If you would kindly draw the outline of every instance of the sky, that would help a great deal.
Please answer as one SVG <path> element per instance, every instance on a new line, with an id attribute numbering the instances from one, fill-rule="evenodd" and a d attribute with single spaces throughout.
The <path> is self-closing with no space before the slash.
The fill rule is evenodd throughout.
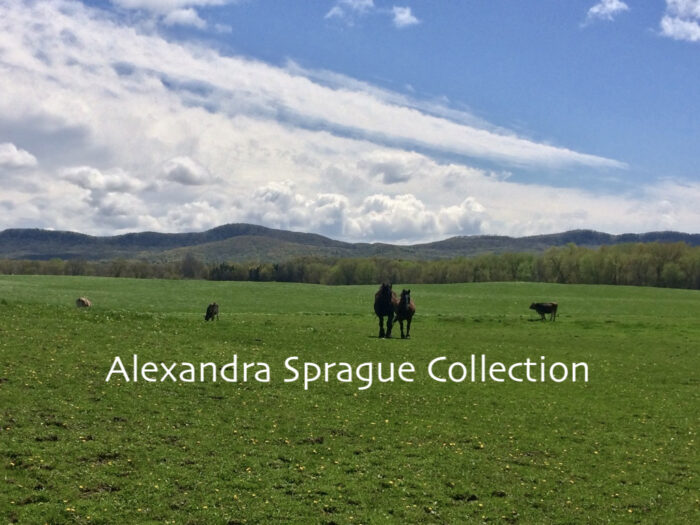
<path id="1" fill-rule="evenodd" d="M 137 231 L 186 232 L 238 221 L 319 234 L 346 241 L 416 243 L 463 235 L 491 234 L 521 236 L 585 228 L 614 233 L 668 230 L 700 233 L 700 0 L 466 0 L 457 2 L 426 0 L 103 0 L 0 0 L 0 229 L 33 227 L 106 235 Z"/>

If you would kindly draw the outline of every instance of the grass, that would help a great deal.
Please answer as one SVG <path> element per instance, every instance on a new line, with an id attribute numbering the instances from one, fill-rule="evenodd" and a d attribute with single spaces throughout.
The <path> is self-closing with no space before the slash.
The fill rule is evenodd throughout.
<path id="1" fill-rule="evenodd" d="M 0 279 L 0 515 L 8 523 L 454 523 L 468 521 L 522 523 L 696 523 L 700 515 L 697 447 L 700 294 L 696 291 L 643 288 L 506 283 L 411 286 L 418 310 L 409 340 L 377 340 L 377 324 L 371 309 L 375 287 L 335 287 L 274 283 L 228 283 L 2 275 Z M 588 362 L 589 383 L 437 383 L 426 376 L 426 364 L 436 356 L 467 362 L 472 353 L 508 363 L 545 356 L 548 362 Z M 142 362 L 229 362 L 235 353 L 241 361 L 269 362 L 272 382 L 136 383 L 105 379 L 115 355 L 128 363 L 135 352 Z M 414 382 L 375 383 L 364 391 L 360 383 L 316 382 L 306 392 L 300 382 L 285 383 L 284 358 L 295 355 L 313 362 L 413 362 L 417 370 Z M 535 322 L 529 303 L 557 299 L 561 315 L 556 322 Z M 221 306 L 220 322 L 203 322 L 206 305 L 215 299 Z M 73 305 L 79 295 L 88 295 L 95 307 L 79 310 Z"/>

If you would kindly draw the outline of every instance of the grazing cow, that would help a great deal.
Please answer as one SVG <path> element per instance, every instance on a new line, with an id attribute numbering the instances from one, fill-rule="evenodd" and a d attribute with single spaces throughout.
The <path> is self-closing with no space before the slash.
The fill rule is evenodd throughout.
<path id="1" fill-rule="evenodd" d="M 212 320 L 216 317 L 217 321 L 219 318 L 219 308 L 218 304 L 214 302 L 208 305 L 204 319 L 207 321 Z"/>
<path id="2" fill-rule="evenodd" d="M 532 303 L 529 308 L 535 310 L 541 316 L 541 320 L 545 320 L 545 314 L 550 313 L 550 320 L 553 321 L 556 319 L 558 303 L 554 302 L 541 302 L 539 303 Z"/>
<path id="3" fill-rule="evenodd" d="M 415 305 L 410 296 L 410 290 L 404 289 L 401 293 L 400 299 L 395 304 L 396 320 L 399 322 L 401 331 L 401 339 L 410 338 L 410 329 L 412 318 L 415 313 Z M 404 319 L 407 323 L 405 337 L 404 334 L 404 329 L 403 325 Z"/>
<path id="4" fill-rule="evenodd" d="M 399 301 L 392 289 L 392 285 L 387 283 L 383 283 L 375 295 L 374 310 L 379 319 L 379 338 L 390 338 L 391 336 L 395 304 Z M 386 326 L 386 333 L 384 327 L 384 317 L 387 317 Z"/>
<path id="5" fill-rule="evenodd" d="M 81 308 L 86 307 L 91 307 L 92 305 L 91 301 L 86 297 L 79 297 L 76 301 L 76 307 Z"/>

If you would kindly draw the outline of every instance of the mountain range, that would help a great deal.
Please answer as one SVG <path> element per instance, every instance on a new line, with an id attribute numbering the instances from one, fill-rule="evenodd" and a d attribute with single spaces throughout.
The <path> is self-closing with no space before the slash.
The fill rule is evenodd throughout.
<path id="1" fill-rule="evenodd" d="M 46 260 L 54 258 L 67 259 L 104 260 L 119 258 L 155 261 L 173 261 L 182 259 L 188 252 L 205 262 L 238 262 L 247 261 L 274 262 L 302 256 L 345 257 L 385 257 L 407 259 L 435 259 L 477 255 L 487 253 L 522 252 L 541 252 L 551 247 L 573 243 L 580 246 L 594 247 L 624 243 L 668 242 L 684 242 L 692 246 L 700 246 L 700 234 L 690 234 L 670 231 L 615 235 L 589 230 L 576 230 L 553 234 L 518 237 L 484 235 L 452 237 L 441 241 L 410 245 L 398 245 L 382 243 L 353 243 L 338 241 L 321 235 L 274 229 L 251 224 L 227 224 L 203 232 L 173 233 L 140 232 L 111 236 L 93 236 L 74 232 L 39 229 L 6 229 L 0 233 L 0 258 Z"/>

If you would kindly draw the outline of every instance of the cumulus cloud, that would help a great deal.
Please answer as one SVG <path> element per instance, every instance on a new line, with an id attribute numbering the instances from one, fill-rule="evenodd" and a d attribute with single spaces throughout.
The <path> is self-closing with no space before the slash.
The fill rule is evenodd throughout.
<path id="1" fill-rule="evenodd" d="M 221 213 L 207 201 L 202 201 L 196 200 L 168 210 L 165 221 L 172 228 L 179 232 L 188 231 L 203 231 L 221 225 Z"/>
<path id="2" fill-rule="evenodd" d="M 235 117 L 243 113 L 270 119 L 282 117 L 298 126 L 316 128 L 322 126 L 336 134 L 361 136 L 372 141 L 389 141 L 520 165 L 542 166 L 588 165 L 592 166 L 625 167 L 621 162 L 529 140 L 510 134 L 468 125 L 452 118 L 422 111 L 415 105 L 402 105 L 400 97 L 385 99 L 381 92 L 350 85 L 343 89 L 331 88 L 282 69 L 236 57 L 223 57 L 209 50 L 195 49 L 168 42 L 155 35 L 145 35 L 101 19 L 91 11 L 76 7 L 73 17 L 52 9 L 48 4 L 40 2 L 34 10 L 15 10 L 4 26 L 18 54 L 9 54 L 14 76 L 29 83 L 39 81 L 49 94 L 41 107 L 49 105 L 66 121 L 91 120 L 97 105 L 117 106 L 112 120 L 123 123 L 122 129 L 130 129 L 140 117 L 138 113 L 124 112 L 124 105 L 132 103 L 153 105 L 153 99 L 161 100 L 160 107 L 140 110 L 153 114 L 161 108 L 169 112 L 178 105 L 187 105 L 180 115 L 202 108 L 219 116 Z M 22 28 L 30 26 L 31 12 L 40 18 L 54 17 L 41 28 L 41 38 L 35 38 L 34 49 L 24 47 Z M 146 133 L 161 132 L 173 135 L 191 123 L 177 123 L 173 129 L 162 129 L 166 124 L 162 121 L 148 124 Z M 79 122 L 81 126 L 95 127 L 98 136 L 106 132 L 92 122 Z M 25 94 L 16 93 L 20 108 L 27 105 Z M 42 53 L 51 60 L 51 66 L 37 59 Z M 81 90 L 81 99 L 71 96 L 70 90 Z"/>
<path id="3" fill-rule="evenodd" d="M 700 0 L 666 0 L 667 12 L 671 15 L 683 18 L 700 18 Z"/>
<path id="4" fill-rule="evenodd" d="M 345 236 L 345 222 L 349 208 L 349 199 L 343 195 L 337 194 L 318 194 L 312 204 L 314 220 L 316 224 L 315 230 L 336 238 Z"/>
<path id="5" fill-rule="evenodd" d="M 191 26 L 201 29 L 206 28 L 207 24 L 198 14 L 195 10 L 191 8 L 179 9 L 171 11 L 163 17 L 163 24 L 170 26 L 176 25 Z"/>
<path id="6" fill-rule="evenodd" d="M 392 239 L 399 242 L 404 242 L 415 237 L 415 231 L 436 231 L 437 225 L 435 213 L 428 209 L 423 202 L 411 194 L 404 194 L 393 196 L 382 194 L 376 194 L 366 197 L 359 207 L 358 212 L 349 222 L 349 232 L 352 237 L 366 236 L 370 238 L 381 240 Z"/>
<path id="7" fill-rule="evenodd" d="M 372 0 L 337 0 L 325 16 L 326 19 L 336 19 L 350 26 L 354 25 L 357 20 L 362 17 L 371 14 L 376 14 L 391 17 L 393 25 L 397 28 L 403 28 L 418 24 L 420 21 L 412 12 L 411 7 L 394 6 L 390 9 L 383 9 L 377 8 Z"/>
<path id="8" fill-rule="evenodd" d="M 629 10 L 628 4 L 620 0 L 601 0 L 587 11 L 586 24 L 596 20 L 603 20 L 612 21 L 614 17 L 623 12 Z"/>
<path id="9" fill-rule="evenodd" d="M 209 172 L 202 166 L 188 157 L 177 157 L 167 161 L 163 167 L 163 172 L 166 179 L 185 185 L 196 186 L 206 184 L 213 181 Z"/>
<path id="10" fill-rule="evenodd" d="M 700 23 L 696 20 L 681 19 L 676 17 L 664 16 L 661 21 L 661 35 L 672 38 L 672 39 L 693 42 L 700 41 Z"/>
<path id="11" fill-rule="evenodd" d="M 196 8 L 212 6 L 218 6 L 230 3 L 234 3 L 238 0 L 110 0 L 113 5 L 126 9 L 143 11 L 150 14 L 167 26 L 188 26 L 203 30 L 207 28 L 208 24 L 200 15 Z M 216 32 L 230 32 L 229 26 L 217 24 L 213 27 Z"/>
<path id="12" fill-rule="evenodd" d="M 229 34 L 233 32 L 233 28 L 230 25 L 218 23 L 214 25 L 214 31 L 219 34 Z"/>
<path id="13" fill-rule="evenodd" d="M 468 197 L 458 205 L 443 207 L 438 214 L 438 222 L 443 235 L 463 235 L 478 234 L 489 228 L 485 222 L 487 219 L 486 209 L 473 197 Z"/>
<path id="14" fill-rule="evenodd" d="M 140 180 L 121 170 L 116 170 L 110 173 L 103 173 L 99 170 L 88 166 L 80 166 L 64 170 L 63 175 L 65 180 L 75 184 L 81 188 L 102 193 L 114 192 L 125 193 L 134 192 L 143 189 L 144 183 Z"/>
<path id="15" fill-rule="evenodd" d="M 119 168 L 106 173 L 89 166 L 80 166 L 66 169 L 62 172 L 63 180 L 81 189 L 82 191 L 71 191 L 74 197 L 70 199 L 71 210 L 93 221 L 97 225 L 117 231 L 134 229 L 139 227 L 148 229 L 158 224 L 149 213 L 148 207 L 138 193 L 147 186 L 144 182 Z"/>
<path id="16" fill-rule="evenodd" d="M 194 7 L 214 6 L 223 5 L 227 3 L 232 3 L 236 0 L 110 0 L 112 4 L 127 9 L 138 9 L 145 10 L 161 14 L 166 14 L 178 10 Z"/>
<path id="17" fill-rule="evenodd" d="M 22 168 L 33 167 L 37 165 L 37 160 L 32 154 L 25 150 L 18 148 L 12 143 L 0 143 L 0 168 Z"/>
<path id="18" fill-rule="evenodd" d="M 583 227 L 615 232 L 665 228 L 688 230 L 697 229 L 699 185 L 671 182 L 639 188 L 634 195 L 600 195 L 573 188 L 556 188 L 492 176 L 492 170 L 518 172 L 520 165 L 550 173 L 583 168 L 587 171 L 625 167 L 622 162 L 531 140 L 477 121 L 436 101 L 416 101 L 343 76 L 275 66 L 234 56 L 224 56 L 200 45 L 175 43 L 145 29 L 128 26 L 108 14 L 71 1 L 26 3 L 0 0 L 0 71 L 0 117 L 4 137 L 23 137 L 0 146 L 3 173 L 2 208 L 11 211 L 0 215 L 0 228 L 20 226 L 51 227 L 104 235 L 136 230 L 177 231 L 202 229 L 228 222 L 252 222 L 272 227 L 311 231 L 347 240 L 416 242 L 472 233 L 531 234 Z M 153 9 L 187 9 L 195 3 L 152 3 Z M 470 158 L 498 166 L 481 169 L 471 166 Z M 19 169 L 6 170 L 9 165 L 30 167 L 32 178 Z M 452 162 L 438 161 L 445 152 Z"/>
<path id="19" fill-rule="evenodd" d="M 387 150 L 377 150 L 364 157 L 358 161 L 357 167 L 368 174 L 373 177 L 380 177 L 383 184 L 393 184 L 404 183 L 419 175 L 428 176 L 429 170 L 425 169 L 424 157 L 415 153 L 410 153 Z"/>
<path id="20" fill-rule="evenodd" d="M 349 199 L 343 195 L 331 193 L 303 193 L 297 189 L 295 183 L 289 180 L 283 180 L 268 183 L 253 191 L 250 197 L 240 202 L 237 212 L 239 217 L 246 221 L 278 228 L 316 232 L 336 238 L 343 238 L 346 233 L 346 221 L 352 213 Z"/>
<path id="21" fill-rule="evenodd" d="M 351 21 L 354 16 L 363 15 L 367 13 L 375 8 L 373 0 L 337 0 L 336 2 L 326 14 L 325 19 L 337 18 Z"/>
<path id="22" fill-rule="evenodd" d="M 135 196 L 127 194 L 107 193 L 98 200 L 92 200 L 90 204 L 95 213 L 93 217 L 96 222 L 105 226 L 116 229 L 130 229 L 138 227 L 144 224 L 143 218 L 148 216 L 148 211 L 143 202 Z"/>
<path id="23" fill-rule="evenodd" d="M 410 7 L 406 7 L 392 6 L 393 24 L 398 28 L 402 28 L 407 27 L 418 24 L 420 22 L 418 18 L 414 16 Z"/>
<path id="24" fill-rule="evenodd" d="M 700 42 L 700 0 L 666 0 L 666 11 L 660 23 L 661 35 L 667 37 L 677 40 L 693 42 Z"/>

